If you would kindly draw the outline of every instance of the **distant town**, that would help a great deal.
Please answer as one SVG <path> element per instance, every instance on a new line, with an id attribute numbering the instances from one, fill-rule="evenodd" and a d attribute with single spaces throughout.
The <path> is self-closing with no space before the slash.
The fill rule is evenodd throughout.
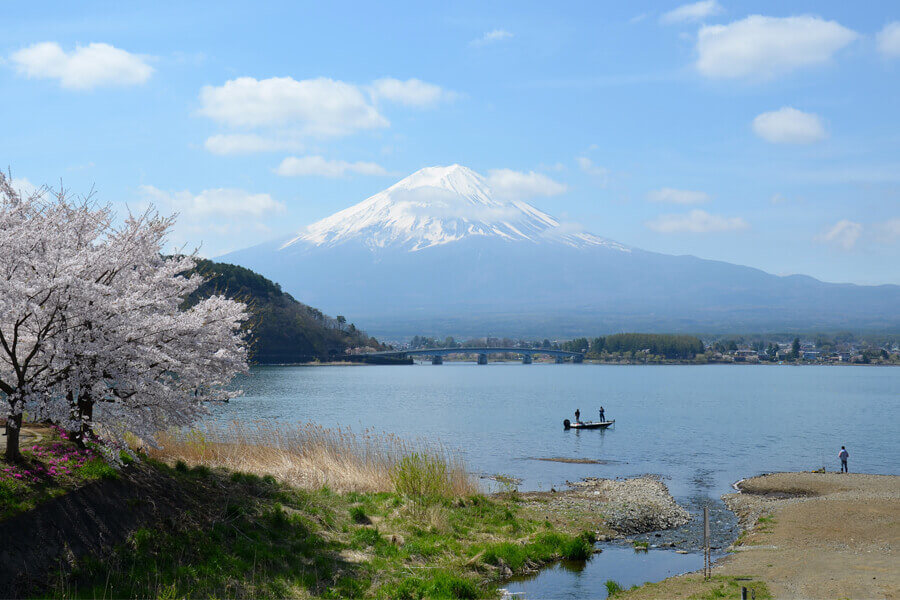
<path id="1" fill-rule="evenodd" d="M 394 342 L 389 345 L 396 350 L 411 350 L 459 348 L 459 359 L 466 358 L 466 349 L 487 347 L 532 349 L 539 348 L 557 351 L 582 352 L 586 361 L 615 364 L 691 363 L 696 364 L 724 363 L 849 364 L 900 365 L 900 336 L 858 335 L 848 333 L 792 335 L 788 334 L 728 336 L 707 336 L 623 333 L 591 338 L 583 337 L 567 340 L 528 340 L 489 336 L 458 341 L 453 337 L 438 338 L 418 335 L 405 342 Z M 498 355 L 495 360 L 514 360 L 518 358 L 514 351 L 506 355 Z"/>

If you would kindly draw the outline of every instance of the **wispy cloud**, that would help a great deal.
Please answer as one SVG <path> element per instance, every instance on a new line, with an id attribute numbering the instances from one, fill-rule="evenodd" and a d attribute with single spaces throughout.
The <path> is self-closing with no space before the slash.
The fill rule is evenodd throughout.
<path id="1" fill-rule="evenodd" d="M 863 231 L 863 225 L 859 223 L 851 221 L 845 219 L 838 222 L 827 231 L 816 237 L 819 241 L 830 244 L 845 250 L 851 250 L 856 244 Z"/>
<path id="2" fill-rule="evenodd" d="M 412 78 L 404 81 L 393 78 L 382 78 L 374 81 L 370 87 L 371 93 L 374 99 L 391 101 L 408 106 L 419 108 L 431 107 L 442 101 L 451 101 L 458 95 L 436 85 L 424 82 L 418 79 Z"/>
<path id="3" fill-rule="evenodd" d="M 900 21 L 895 21 L 886 25 L 877 35 L 877 42 L 879 51 L 886 57 L 891 58 L 895 58 L 900 57 Z"/>
<path id="4" fill-rule="evenodd" d="M 495 29 L 485 33 L 480 37 L 475 39 L 470 42 L 470 46 L 481 46 L 511 39 L 515 34 L 503 29 Z"/>
<path id="5" fill-rule="evenodd" d="M 664 24 L 687 23 L 700 21 L 708 17 L 724 13 L 724 10 L 716 0 L 703 0 L 695 3 L 682 5 L 670 11 L 663 14 L 660 18 L 660 22 Z"/>
<path id="6" fill-rule="evenodd" d="M 554 196 L 564 193 L 568 188 L 565 184 L 558 182 L 543 174 L 532 171 L 526 173 L 508 169 L 493 169 L 489 171 L 487 179 L 489 187 L 498 198 L 513 200 L 525 200 L 529 198 L 543 196 Z"/>
<path id="7" fill-rule="evenodd" d="M 749 224 L 741 217 L 725 217 L 708 213 L 702 210 L 695 209 L 685 214 L 678 214 L 662 215 L 644 224 L 650 229 L 662 233 L 711 233 L 743 230 L 749 228 Z"/>
<path id="8" fill-rule="evenodd" d="M 606 186 L 609 179 L 609 169 L 594 164 L 590 158 L 584 156 L 575 158 L 580 170 L 596 179 L 601 186 Z"/>
<path id="9" fill-rule="evenodd" d="M 704 192 L 669 188 L 663 188 L 648 192 L 647 197 L 651 202 L 678 204 L 686 205 L 706 203 L 710 200 L 709 195 Z"/>
<path id="10" fill-rule="evenodd" d="M 285 208 L 284 204 L 273 199 L 268 193 L 253 193 L 239 189 L 218 188 L 205 190 L 195 195 L 188 191 L 167 192 L 150 185 L 142 185 L 140 190 L 145 199 L 188 216 L 205 217 L 224 217 L 229 218 L 262 217 L 269 214 L 283 212 Z"/>
<path id="11" fill-rule="evenodd" d="M 300 157 L 286 157 L 274 171 L 279 175 L 292 177 L 301 176 L 318 176 L 335 178 L 350 174 L 373 175 L 384 175 L 388 172 L 381 166 L 372 162 L 356 162 L 352 163 L 340 160 L 328 160 L 319 155 Z"/>

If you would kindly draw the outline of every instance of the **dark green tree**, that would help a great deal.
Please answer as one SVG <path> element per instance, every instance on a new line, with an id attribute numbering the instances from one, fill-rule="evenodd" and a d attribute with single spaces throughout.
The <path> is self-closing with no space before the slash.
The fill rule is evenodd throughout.
<path id="1" fill-rule="evenodd" d="M 792 343 L 791 352 L 791 356 L 792 360 L 797 360 L 800 355 L 800 340 L 796 336 Z"/>

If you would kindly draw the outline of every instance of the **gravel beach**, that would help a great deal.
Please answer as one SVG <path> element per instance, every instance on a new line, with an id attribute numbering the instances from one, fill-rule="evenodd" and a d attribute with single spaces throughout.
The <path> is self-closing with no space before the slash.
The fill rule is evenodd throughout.
<path id="1" fill-rule="evenodd" d="M 690 513 L 676 503 L 665 484 L 655 476 L 643 476 L 624 480 L 591 478 L 569 484 L 569 489 L 556 492 L 534 492 L 521 494 L 526 506 L 540 511 L 559 515 L 591 513 L 598 524 L 604 524 L 611 537 L 631 535 L 677 527 L 690 521 Z"/>

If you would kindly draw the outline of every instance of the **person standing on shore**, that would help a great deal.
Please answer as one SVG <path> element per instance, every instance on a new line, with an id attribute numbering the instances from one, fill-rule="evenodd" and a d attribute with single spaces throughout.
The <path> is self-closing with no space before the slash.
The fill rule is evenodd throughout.
<path id="1" fill-rule="evenodd" d="M 581 410 L 577 409 L 575 411 L 575 422 L 578 423 L 580 422 L 580 411 Z"/>
<path id="2" fill-rule="evenodd" d="M 841 473 L 848 473 L 848 461 L 849 453 L 843 445 L 839 453 L 839 457 L 841 462 Z"/>

